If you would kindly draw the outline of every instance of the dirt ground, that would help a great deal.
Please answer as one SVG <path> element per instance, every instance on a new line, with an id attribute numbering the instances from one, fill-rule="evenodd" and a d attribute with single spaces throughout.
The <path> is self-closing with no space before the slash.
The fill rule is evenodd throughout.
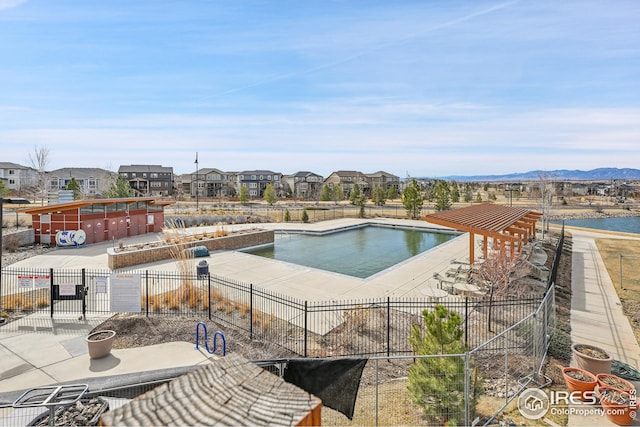
<path id="1" fill-rule="evenodd" d="M 223 332 L 226 340 L 228 353 L 235 352 L 250 360 L 263 360 L 295 357 L 299 357 L 292 352 L 267 342 L 250 340 L 247 334 L 222 325 L 212 320 L 189 317 L 158 316 L 148 317 L 141 315 L 132 315 L 118 314 L 95 328 L 95 330 L 111 329 L 117 332 L 113 348 L 127 348 L 145 346 L 170 342 L 182 341 L 195 343 L 195 333 L 198 322 L 205 321 L 209 336 L 218 331 Z M 202 338 L 203 331 L 200 327 L 200 346 L 205 347 Z"/>

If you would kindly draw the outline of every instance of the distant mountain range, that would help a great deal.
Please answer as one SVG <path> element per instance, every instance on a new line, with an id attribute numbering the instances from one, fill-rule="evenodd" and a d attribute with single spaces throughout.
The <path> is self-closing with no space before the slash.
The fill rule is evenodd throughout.
<path id="1" fill-rule="evenodd" d="M 625 180 L 640 180 L 640 170 L 628 168 L 599 168 L 587 171 L 577 170 L 556 170 L 548 171 L 538 170 L 521 173 L 516 173 L 501 175 L 486 175 L 466 176 L 460 175 L 441 177 L 439 179 L 462 181 L 524 181 L 539 180 L 542 176 L 544 179 L 563 180 L 574 180 L 578 181 L 622 179 Z"/>

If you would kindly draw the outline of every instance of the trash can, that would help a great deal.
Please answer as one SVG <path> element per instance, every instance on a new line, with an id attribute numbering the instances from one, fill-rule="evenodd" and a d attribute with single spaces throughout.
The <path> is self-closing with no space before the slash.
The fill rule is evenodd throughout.
<path id="1" fill-rule="evenodd" d="M 206 260 L 203 260 L 198 263 L 196 267 L 197 269 L 197 275 L 200 276 L 205 276 L 209 274 L 209 266 Z"/>

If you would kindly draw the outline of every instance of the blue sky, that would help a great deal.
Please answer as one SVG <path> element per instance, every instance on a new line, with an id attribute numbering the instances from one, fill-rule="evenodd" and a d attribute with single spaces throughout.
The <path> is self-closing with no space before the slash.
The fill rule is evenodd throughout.
<path id="1" fill-rule="evenodd" d="M 386 171 L 403 177 L 492 174 L 559 169 L 591 169 L 599 167 L 640 167 L 640 1 L 546 1 L 377 1 L 107 0 L 0 0 L 0 160 L 26 164 L 35 147 L 46 146 L 50 148 L 49 169 L 68 167 L 97 167 L 114 170 L 124 164 L 159 164 L 173 167 L 176 173 L 192 172 L 197 151 L 200 166 L 229 171 L 267 169 L 287 174 L 306 169 L 326 176 L 335 170 Z"/>

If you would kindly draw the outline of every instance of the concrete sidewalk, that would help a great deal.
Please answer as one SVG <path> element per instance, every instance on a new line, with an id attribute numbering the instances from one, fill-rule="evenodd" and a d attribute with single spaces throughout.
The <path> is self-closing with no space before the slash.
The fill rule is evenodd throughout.
<path id="1" fill-rule="evenodd" d="M 0 359 L 2 363 L 0 374 L 0 393 L 86 378 L 115 375 L 185 366 L 191 366 L 207 362 L 216 356 L 209 355 L 203 348 L 195 350 L 195 330 L 193 342 L 175 342 L 145 347 L 112 350 L 111 355 L 100 359 L 90 359 L 85 338 L 91 330 L 106 320 L 106 316 L 93 316 L 88 320 L 79 319 L 75 316 L 56 315 L 55 319 L 42 315 L 32 315 L 8 323 L 0 328 Z"/>
<path id="2" fill-rule="evenodd" d="M 598 346 L 610 352 L 614 359 L 628 364 L 640 370 L 640 348 L 635 337 L 629 321 L 624 313 L 612 281 L 595 243 L 596 238 L 618 238 L 629 239 L 634 237 L 571 228 L 567 226 L 567 231 L 571 233 L 573 245 L 572 266 L 571 334 L 572 342 Z M 595 415 L 569 415 L 568 426 L 600 426 L 615 425 L 603 416 Z M 640 421 L 636 419 L 633 425 L 640 425 Z"/>

